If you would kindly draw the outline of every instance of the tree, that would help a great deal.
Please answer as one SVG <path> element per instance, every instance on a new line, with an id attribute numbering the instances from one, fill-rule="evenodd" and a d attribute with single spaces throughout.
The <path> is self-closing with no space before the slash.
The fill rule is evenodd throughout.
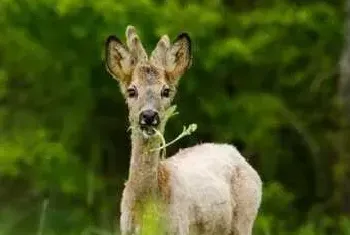
<path id="1" fill-rule="evenodd" d="M 349 146 L 350 134 L 350 1 L 347 0 L 345 8 L 346 12 L 344 35 L 344 46 L 340 63 L 340 75 L 338 91 L 338 95 L 342 112 L 344 116 L 340 132 L 339 130 L 340 139 L 339 137 L 340 142 L 339 147 L 340 162 L 339 166 L 343 169 L 337 169 L 341 172 L 338 180 L 340 192 L 340 202 L 341 210 L 345 213 L 350 216 L 350 150 Z"/>

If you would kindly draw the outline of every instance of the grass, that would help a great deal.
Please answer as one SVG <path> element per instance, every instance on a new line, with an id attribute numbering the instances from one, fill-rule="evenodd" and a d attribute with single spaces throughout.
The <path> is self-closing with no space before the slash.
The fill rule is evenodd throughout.
<path id="1" fill-rule="evenodd" d="M 87 220 L 83 217 L 79 217 L 73 222 L 63 225 L 62 220 L 70 220 L 70 211 L 63 212 L 61 217 L 56 217 L 57 208 L 52 208 L 49 199 L 45 199 L 41 203 L 36 205 L 37 210 L 32 212 L 26 211 L 17 211 L 12 210 L 6 211 L 0 211 L 1 216 L 0 227 L 0 235 L 59 235 L 63 234 L 68 235 L 120 235 L 118 227 L 114 230 L 110 228 L 103 228 L 93 224 L 95 221 Z M 287 221 L 283 218 L 261 211 L 256 222 L 253 235 L 350 235 L 350 219 L 345 217 L 338 219 L 334 219 L 326 217 L 321 221 L 306 221 L 302 224 L 296 227 L 291 227 L 287 225 Z M 141 235 L 162 235 L 166 224 L 159 216 L 161 208 L 158 203 L 154 202 L 148 204 L 145 208 L 142 219 L 144 226 Z M 326 221 L 331 221 L 337 227 L 336 231 L 327 229 L 330 223 Z M 118 218 L 113 222 L 118 226 Z M 72 207 L 72 212 L 75 210 Z"/>

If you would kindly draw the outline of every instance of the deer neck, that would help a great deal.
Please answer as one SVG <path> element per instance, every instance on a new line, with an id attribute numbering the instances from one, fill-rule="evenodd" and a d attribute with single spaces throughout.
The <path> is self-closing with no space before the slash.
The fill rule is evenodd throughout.
<path id="1" fill-rule="evenodd" d="M 132 147 L 131 151 L 131 155 L 128 184 L 129 190 L 131 190 L 136 198 L 156 197 L 158 190 L 158 184 L 157 177 L 158 169 L 160 158 L 160 150 L 153 150 L 159 147 L 161 143 L 160 138 L 156 137 L 153 137 L 146 139 L 137 131 L 133 131 L 131 135 Z"/>

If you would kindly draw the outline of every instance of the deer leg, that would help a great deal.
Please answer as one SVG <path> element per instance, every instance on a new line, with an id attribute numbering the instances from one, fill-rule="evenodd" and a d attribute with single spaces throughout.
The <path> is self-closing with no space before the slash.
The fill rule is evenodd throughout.
<path id="1" fill-rule="evenodd" d="M 136 231 L 135 227 L 132 223 L 132 219 L 131 214 L 126 211 L 123 211 L 120 218 L 120 225 L 121 235 L 136 235 Z"/>
<path id="2" fill-rule="evenodd" d="M 137 233 L 137 226 L 136 226 L 132 211 L 133 205 L 132 200 L 130 200 L 130 195 L 127 190 L 123 190 L 123 196 L 121 202 L 121 208 L 120 225 L 121 235 L 136 235 Z"/>
<path id="3" fill-rule="evenodd" d="M 233 235 L 251 235 L 254 223 L 257 216 L 258 210 L 260 206 L 262 191 L 262 186 L 261 179 L 252 167 L 243 165 L 236 168 L 232 181 L 233 185 L 232 197 L 233 197 L 236 203 L 233 214 L 233 220 L 232 227 Z"/>
<path id="4" fill-rule="evenodd" d="M 167 229 L 167 231 L 166 235 L 190 235 L 189 226 L 189 219 L 188 219 L 186 214 L 182 213 L 184 212 L 178 209 L 180 208 L 175 207 L 170 210 L 173 213 L 169 213 L 169 222 L 166 231 Z"/>

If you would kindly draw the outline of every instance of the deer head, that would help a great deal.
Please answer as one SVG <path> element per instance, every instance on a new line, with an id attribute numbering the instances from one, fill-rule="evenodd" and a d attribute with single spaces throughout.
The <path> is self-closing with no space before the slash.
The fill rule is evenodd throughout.
<path id="1" fill-rule="evenodd" d="M 129 109 L 129 119 L 131 126 L 140 130 L 145 138 L 149 138 L 155 134 L 155 129 L 159 128 L 164 120 L 165 116 L 165 112 L 170 105 L 175 95 L 178 82 L 180 78 L 191 65 L 191 41 L 188 33 L 181 33 L 172 44 L 167 35 L 162 36 L 149 58 L 133 26 L 128 26 L 126 30 L 127 42 L 125 46 L 116 36 L 109 36 L 106 41 L 105 52 L 106 67 L 111 76 L 119 82 L 120 87 Z"/>

